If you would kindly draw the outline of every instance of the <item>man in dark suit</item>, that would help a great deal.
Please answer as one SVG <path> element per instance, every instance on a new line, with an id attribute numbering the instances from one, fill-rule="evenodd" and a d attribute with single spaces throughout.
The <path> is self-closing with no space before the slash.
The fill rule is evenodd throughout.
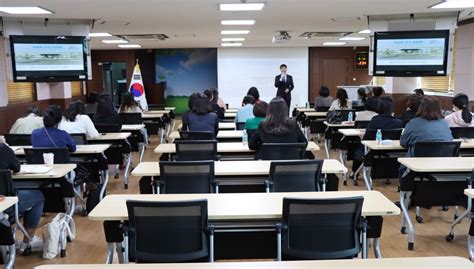
<path id="1" fill-rule="evenodd" d="M 285 64 L 281 64 L 283 65 L 280 65 L 280 70 L 281 74 L 275 77 L 275 83 L 274 85 L 277 89 L 277 94 L 275 94 L 279 97 L 282 97 L 285 101 L 287 103 L 288 109 L 290 109 L 291 97 L 291 92 L 294 88 L 294 86 L 292 76 L 288 75 L 287 74 L 287 67 Z"/>

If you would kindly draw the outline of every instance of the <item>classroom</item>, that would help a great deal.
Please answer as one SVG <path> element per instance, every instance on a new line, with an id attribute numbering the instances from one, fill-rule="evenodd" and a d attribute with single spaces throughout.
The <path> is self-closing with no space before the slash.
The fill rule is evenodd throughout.
<path id="1" fill-rule="evenodd" d="M 354 269 L 474 269 L 474 0 L 94 0 L 68 1 L 46 0 L 0 0 L 0 179 L 0 269 L 41 269 L 152 268 L 163 269 L 306 269 L 313 268 Z"/>

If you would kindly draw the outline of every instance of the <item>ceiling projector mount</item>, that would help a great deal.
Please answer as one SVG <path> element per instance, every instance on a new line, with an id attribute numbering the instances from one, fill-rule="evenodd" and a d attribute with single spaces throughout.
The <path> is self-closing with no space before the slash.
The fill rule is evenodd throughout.
<path id="1" fill-rule="evenodd" d="M 289 41 L 291 38 L 290 34 L 286 31 L 280 31 L 278 35 L 273 36 L 272 42 L 275 43 L 280 43 L 285 41 Z"/>

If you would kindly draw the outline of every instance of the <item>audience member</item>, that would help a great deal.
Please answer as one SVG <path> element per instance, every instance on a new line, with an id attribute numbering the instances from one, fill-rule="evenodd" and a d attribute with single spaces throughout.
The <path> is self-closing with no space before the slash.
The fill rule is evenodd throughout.
<path id="1" fill-rule="evenodd" d="M 122 96 L 122 102 L 119 111 L 119 113 L 142 113 L 143 111 L 139 104 L 138 103 L 130 93 L 128 93 Z"/>
<path id="2" fill-rule="evenodd" d="M 382 96 L 385 92 L 384 88 L 379 86 L 377 86 L 372 88 L 372 95 L 377 98 Z"/>
<path id="3" fill-rule="evenodd" d="M 449 127 L 469 127 L 474 125 L 472 121 L 473 116 L 469 109 L 469 100 L 467 95 L 460 93 L 455 96 L 452 100 L 453 106 L 453 113 L 445 117 Z"/>
<path id="4" fill-rule="evenodd" d="M 247 119 L 245 126 L 245 129 L 257 129 L 260 123 L 264 120 L 265 120 L 268 107 L 267 103 L 263 101 L 259 101 L 261 102 L 255 104 L 253 108 L 253 113 L 254 117 L 252 118 Z"/>
<path id="5" fill-rule="evenodd" d="M 408 98 L 406 111 L 403 112 L 400 118 L 404 123 L 404 125 L 412 119 L 415 118 L 422 98 L 421 96 L 416 94 L 411 94 Z"/>
<path id="6" fill-rule="evenodd" d="M 352 109 L 352 103 L 349 99 L 346 90 L 342 88 L 338 88 L 336 95 L 336 98 L 332 103 L 329 109 L 329 111 L 340 110 L 348 110 Z"/>
<path id="7" fill-rule="evenodd" d="M 199 94 L 200 93 L 195 93 L 191 94 L 188 100 L 188 110 L 182 114 L 182 130 L 188 130 L 188 117 L 192 110 L 195 100 L 198 98 Z"/>
<path id="8" fill-rule="evenodd" d="M 357 100 L 352 101 L 352 106 L 364 106 L 364 104 L 367 98 L 367 94 L 366 89 L 365 87 L 362 87 L 357 90 L 358 98 Z"/>
<path id="9" fill-rule="evenodd" d="M 207 131 L 217 135 L 219 128 L 219 119 L 216 114 L 211 112 L 212 110 L 211 102 L 209 100 L 204 94 L 199 94 L 193 102 L 192 112 L 187 115 L 187 123 L 189 131 Z"/>
<path id="10" fill-rule="evenodd" d="M 71 103 L 67 110 L 65 111 L 64 116 L 58 127 L 58 129 L 68 132 L 70 134 L 85 134 L 89 137 L 94 138 L 100 135 L 99 134 L 92 121 L 88 115 L 84 115 L 84 105 L 82 101 L 76 101 Z"/>
<path id="11" fill-rule="evenodd" d="M 378 99 L 373 97 L 368 97 L 364 102 L 364 111 L 357 111 L 356 114 L 356 121 L 369 121 L 375 116 L 378 114 L 377 111 Z"/>
<path id="12" fill-rule="evenodd" d="M 44 126 L 43 123 L 43 119 L 42 119 L 40 110 L 36 107 L 30 107 L 23 117 L 17 119 L 15 123 L 13 125 L 10 131 L 10 134 L 31 134 L 34 129 L 41 128 Z"/>
<path id="13" fill-rule="evenodd" d="M 333 97 L 329 96 L 330 95 L 330 91 L 328 87 L 322 85 L 319 91 L 319 95 L 315 100 L 315 105 L 314 105 L 316 110 L 321 107 L 325 107 L 329 108 L 331 105 L 333 101 Z"/>
<path id="14" fill-rule="evenodd" d="M 204 93 L 204 95 L 206 95 L 210 101 L 211 102 L 212 112 L 216 114 L 219 118 L 219 119 L 223 119 L 225 115 L 223 109 L 216 103 L 211 101 L 215 98 L 214 97 L 212 90 L 205 90 Z"/>
<path id="15" fill-rule="evenodd" d="M 221 107 L 225 113 L 226 110 L 226 106 L 225 103 L 223 99 L 219 97 L 219 91 L 217 89 L 213 88 L 214 89 L 211 89 L 213 93 L 214 97 L 214 100 L 211 101 L 214 102 L 218 104 L 220 108 Z"/>
<path id="16" fill-rule="evenodd" d="M 121 128 L 122 124 L 122 123 L 120 118 L 114 106 L 110 97 L 107 93 L 104 93 L 99 96 L 99 100 L 97 108 L 97 113 L 94 115 L 93 120 L 94 124 L 116 124 L 120 126 Z"/>
<path id="17" fill-rule="evenodd" d="M 256 87 L 252 87 L 248 90 L 247 95 L 253 96 L 255 100 L 255 104 L 258 104 L 260 101 L 261 103 L 260 96 L 258 89 Z"/>
<path id="18" fill-rule="evenodd" d="M 99 100 L 99 95 L 97 92 L 93 91 L 88 94 L 85 106 L 84 107 L 84 112 L 85 114 L 92 115 L 96 113 Z"/>
<path id="19" fill-rule="evenodd" d="M 250 95 L 246 95 L 243 99 L 242 103 L 242 107 L 240 107 L 237 111 L 235 121 L 241 123 L 245 123 L 247 119 L 252 118 L 253 116 L 253 106 L 254 108 L 255 101 L 254 97 Z"/>

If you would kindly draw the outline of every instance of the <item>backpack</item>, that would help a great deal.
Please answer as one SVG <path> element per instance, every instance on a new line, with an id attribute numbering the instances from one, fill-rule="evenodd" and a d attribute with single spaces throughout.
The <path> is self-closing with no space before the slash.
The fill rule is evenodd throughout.
<path id="1" fill-rule="evenodd" d="M 326 117 L 326 121 L 331 124 L 339 124 L 343 122 L 343 119 L 341 113 L 337 111 L 328 111 Z"/>
<path id="2" fill-rule="evenodd" d="M 58 254 L 60 246 L 60 235 L 62 229 L 66 229 L 67 234 L 71 240 L 71 241 L 75 239 L 76 231 L 74 220 L 69 216 L 63 213 L 58 213 L 53 219 L 50 223 L 46 224 L 43 228 L 43 259 L 51 259 L 55 258 Z"/>

